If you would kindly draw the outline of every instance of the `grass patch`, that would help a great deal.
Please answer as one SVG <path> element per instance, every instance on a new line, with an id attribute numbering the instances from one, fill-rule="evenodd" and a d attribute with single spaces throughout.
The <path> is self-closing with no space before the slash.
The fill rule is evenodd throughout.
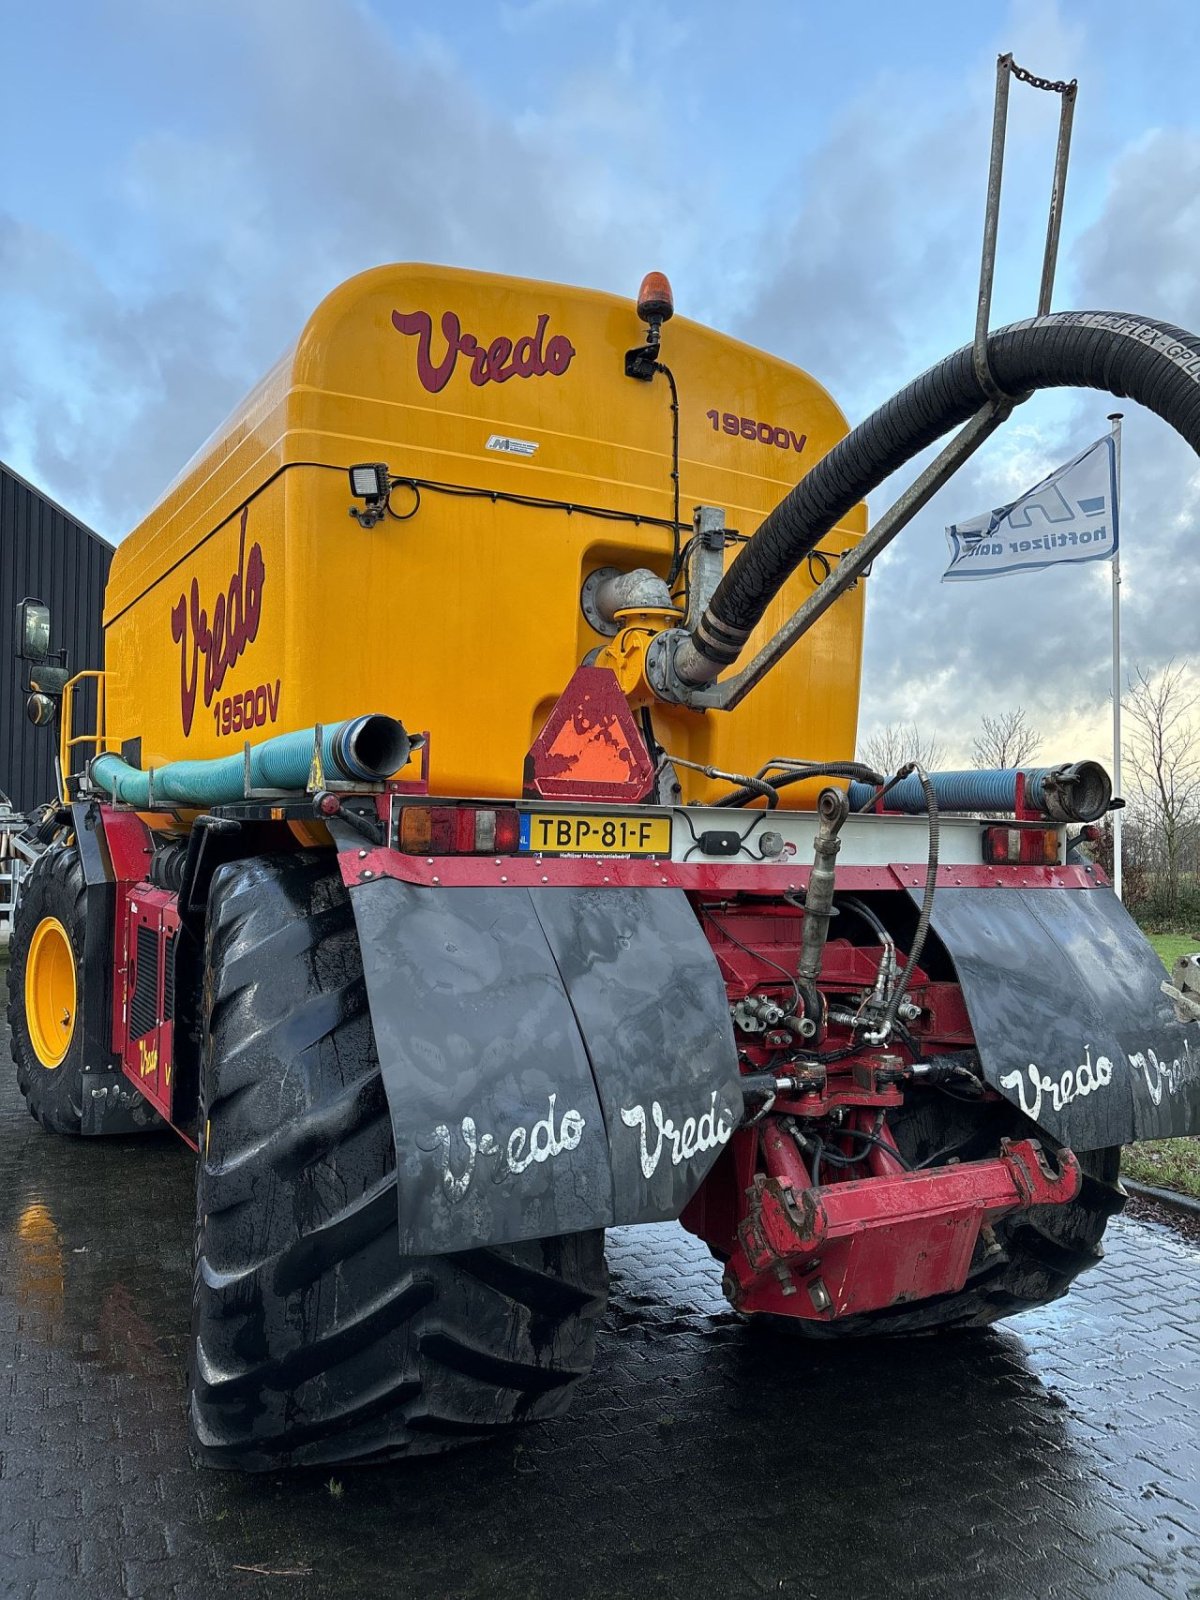
<path id="1" fill-rule="evenodd" d="M 1200 939 L 1190 935 L 1173 933 L 1149 933 L 1145 935 L 1169 972 L 1179 957 L 1200 950 Z"/>
<path id="2" fill-rule="evenodd" d="M 1158 1188 L 1169 1189 L 1200 1198 L 1200 1138 L 1193 1137 L 1130 1145 L 1123 1150 L 1122 1173 L 1136 1181 Z M 1169 973 L 1178 957 L 1200 949 L 1200 939 L 1186 934 L 1146 932 L 1146 936 Z"/>
<path id="3" fill-rule="evenodd" d="M 1168 1188 L 1200 1199 L 1200 1138 L 1182 1138 L 1127 1146 L 1122 1157 L 1122 1174 L 1139 1182 L 1164 1189 Z"/>

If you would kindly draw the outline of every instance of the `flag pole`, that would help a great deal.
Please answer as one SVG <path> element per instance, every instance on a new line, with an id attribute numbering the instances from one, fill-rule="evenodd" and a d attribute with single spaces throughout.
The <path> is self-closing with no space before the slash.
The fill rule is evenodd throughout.
<path id="1" fill-rule="evenodd" d="M 1112 615 L 1113 784 L 1113 795 L 1121 799 L 1121 708 L 1120 567 L 1121 443 L 1122 413 L 1109 414 L 1115 454 L 1114 551 L 1111 564 Z M 1113 866 L 1113 886 L 1118 899 L 1122 899 L 1122 828 L 1123 810 L 1119 808 L 1112 812 Z"/>

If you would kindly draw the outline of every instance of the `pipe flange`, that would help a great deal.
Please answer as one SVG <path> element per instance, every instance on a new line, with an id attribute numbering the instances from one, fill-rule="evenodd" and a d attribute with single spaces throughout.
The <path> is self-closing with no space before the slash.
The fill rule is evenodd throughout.
<path id="1" fill-rule="evenodd" d="M 675 669 L 675 657 L 682 644 L 689 636 L 685 628 L 676 628 L 663 631 L 655 636 L 647 647 L 644 667 L 646 679 L 656 696 L 662 700 L 681 704 L 687 702 L 690 687 L 682 683 Z"/>
<path id="2" fill-rule="evenodd" d="M 605 566 L 592 571 L 585 580 L 580 591 L 580 608 L 589 626 L 596 632 L 608 637 L 614 637 L 619 633 L 621 625 L 617 620 L 605 618 L 597 603 L 597 593 L 603 584 L 622 575 L 622 570 L 612 566 Z"/>

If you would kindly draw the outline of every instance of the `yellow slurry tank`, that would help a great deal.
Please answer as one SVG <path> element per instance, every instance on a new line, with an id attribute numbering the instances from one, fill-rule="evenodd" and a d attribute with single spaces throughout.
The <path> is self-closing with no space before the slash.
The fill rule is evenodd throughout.
<path id="1" fill-rule="evenodd" d="M 602 293 L 431 266 L 397 264 L 348 280 L 320 305 L 290 352 L 207 443 L 114 557 L 106 600 L 107 747 L 140 739 L 140 766 L 233 753 L 251 740 L 376 709 L 430 733 L 430 787 L 442 795 L 519 795 L 524 755 L 577 665 L 607 639 L 591 627 L 575 597 L 595 569 L 646 567 L 666 578 L 673 558 L 673 415 L 668 381 L 627 377 L 624 354 L 645 335 L 632 302 Z M 843 415 L 822 387 L 797 368 L 679 318 L 666 327 L 661 354 L 677 380 L 681 520 L 701 503 L 723 509 L 728 527 L 748 536 L 795 481 L 847 431 Z M 854 755 L 864 599 L 861 586 L 845 597 L 735 712 L 720 715 L 655 705 L 657 738 L 679 757 L 744 772 L 781 749 L 832 760 Z M 865 528 L 861 505 L 775 597 L 751 643 L 764 642 Z M 364 527 L 346 469 L 361 462 L 382 462 L 398 478 L 388 513 Z M 685 799 L 702 798 L 721 787 L 684 773 Z M 783 805 L 812 804 L 806 785 L 783 791 Z"/>

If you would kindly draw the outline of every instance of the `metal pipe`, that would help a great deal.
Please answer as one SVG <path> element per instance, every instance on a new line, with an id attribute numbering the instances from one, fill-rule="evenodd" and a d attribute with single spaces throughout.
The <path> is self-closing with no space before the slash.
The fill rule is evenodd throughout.
<path id="1" fill-rule="evenodd" d="M 689 632 L 697 626 L 723 575 L 726 538 L 724 510 L 702 504 L 693 510 L 693 533 L 687 556 L 688 602 L 684 626 Z"/>
<path id="2" fill-rule="evenodd" d="M 1061 90 L 1059 131 L 1038 305 L 1038 315 L 1045 315 L 1050 311 L 1059 245 L 1074 110 L 1077 87 L 1074 81 Z"/>
<path id="3" fill-rule="evenodd" d="M 1009 52 L 998 57 L 988 184 L 985 214 L 973 355 L 974 371 L 981 387 L 992 399 L 999 399 L 1001 393 L 992 373 L 988 359 L 987 346 L 993 288 L 1010 79 L 1014 59 Z"/>
<path id="4" fill-rule="evenodd" d="M 624 610 L 661 609 L 669 610 L 675 608 L 669 589 L 664 579 L 648 569 L 644 568 L 605 576 L 597 582 L 591 592 L 591 598 L 596 610 L 607 623 L 617 622 L 617 613 Z"/>
<path id="5" fill-rule="evenodd" d="M 1121 523 L 1122 413 L 1116 412 L 1109 415 L 1115 450 L 1115 489 L 1113 554 L 1111 564 L 1112 628 L 1113 763 L 1112 779 L 1114 794 L 1122 798 L 1121 669 L 1120 596 L 1121 581 L 1120 564 L 1120 549 L 1123 530 Z M 1113 888 L 1118 899 L 1123 899 L 1123 808 L 1119 807 L 1113 812 L 1112 829 L 1113 857 Z"/>

